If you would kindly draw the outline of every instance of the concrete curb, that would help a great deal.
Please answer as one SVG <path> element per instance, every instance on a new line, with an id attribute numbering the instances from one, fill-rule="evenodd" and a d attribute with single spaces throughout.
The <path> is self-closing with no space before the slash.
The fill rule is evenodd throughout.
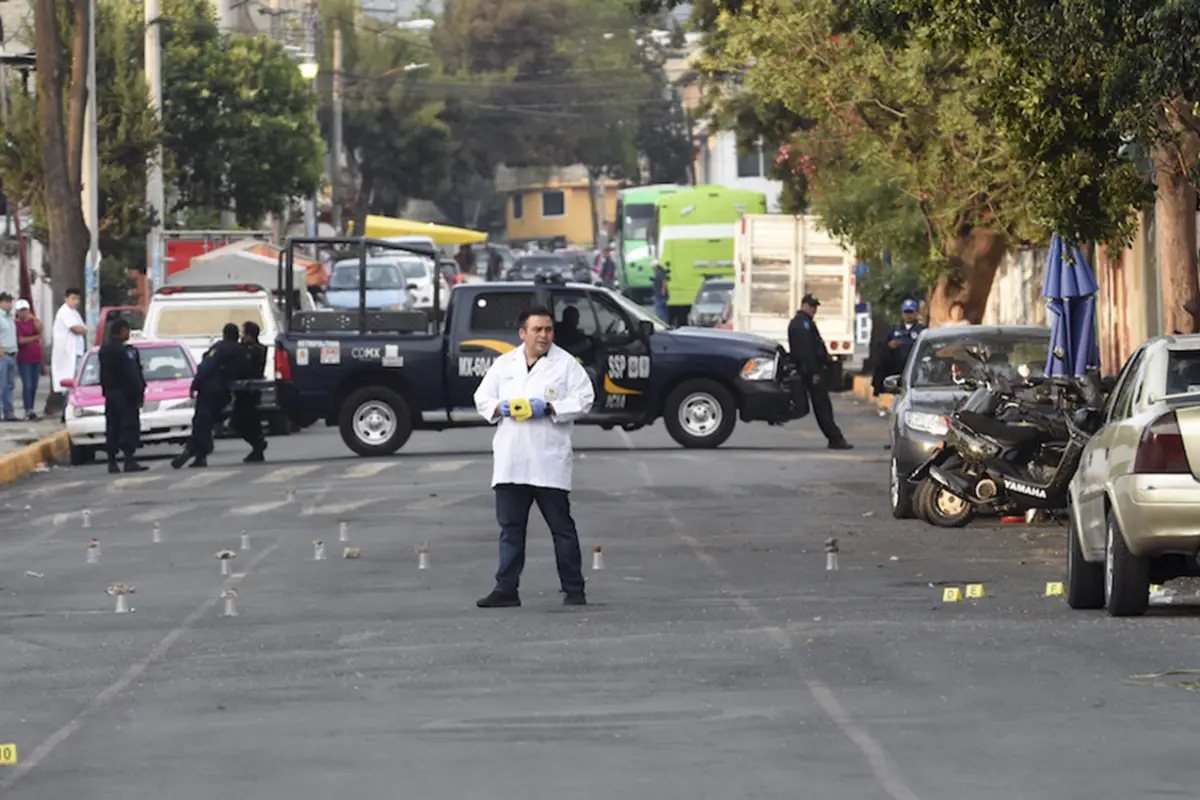
<path id="1" fill-rule="evenodd" d="M 871 378 L 867 376 L 858 375 L 853 377 L 853 393 L 859 397 L 883 410 L 890 410 L 894 399 L 894 395 L 887 394 L 878 396 L 874 396 Z"/>
<path id="2" fill-rule="evenodd" d="M 34 470 L 39 463 L 48 463 L 62 458 L 69 451 L 70 439 L 66 430 L 62 430 L 44 437 L 37 441 L 18 450 L 0 456 L 0 484 L 10 483 Z"/>

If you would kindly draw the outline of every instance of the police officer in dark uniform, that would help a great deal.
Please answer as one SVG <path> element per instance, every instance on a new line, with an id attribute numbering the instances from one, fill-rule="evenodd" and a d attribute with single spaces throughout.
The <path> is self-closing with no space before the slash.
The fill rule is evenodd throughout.
<path id="1" fill-rule="evenodd" d="M 180 454 L 171 463 L 176 470 L 194 458 L 191 467 L 207 467 L 207 454 L 213 452 L 213 431 L 230 401 L 230 385 L 232 381 L 247 377 L 248 369 L 245 352 L 239 344 L 239 331 L 236 324 L 229 323 L 224 326 L 221 341 L 213 345 L 205 354 L 197 370 L 191 386 L 191 395 L 195 401 L 191 439 Z"/>
<path id="2" fill-rule="evenodd" d="M 819 299 L 807 293 L 801 300 L 801 307 L 789 325 L 788 334 L 791 358 L 800 375 L 810 400 L 812 410 L 822 432 L 827 437 L 829 449 L 847 450 L 852 448 L 834 421 L 828 382 L 828 369 L 831 359 L 814 321 L 814 316 L 820 304 Z"/>
<path id="3" fill-rule="evenodd" d="M 231 420 L 232 429 L 252 447 L 250 454 L 244 459 L 244 463 L 258 463 L 264 461 L 263 454 L 268 444 L 263 434 L 261 416 L 258 410 L 262 392 L 242 390 L 235 392 Z M 268 349 L 259 342 L 260 327 L 255 323 L 249 320 L 243 324 L 241 344 L 247 363 L 247 379 L 258 379 L 264 376 Z"/>
<path id="4" fill-rule="evenodd" d="M 919 302 L 912 298 L 907 298 L 901 303 L 902 321 L 889 327 L 885 344 L 874 373 L 872 384 L 876 396 L 881 395 L 883 382 L 887 377 L 902 373 L 915 343 L 920 334 L 927 327 L 918 321 Z"/>
<path id="5" fill-rule="evenodd" d="M 127 343 L 130 336 L 130 326 L 126 320 L 118 319 L 109 326 L 109 340 L 100 348 L 98 356 L 101 389 L 105 400 L 106 433 L 105 444 L 109 473 L 121 473 L 117 458 L 118 451 L 124 453 L 124 471 L 128 473 L 148 470 L 134 459 L 134 454 L 140 445 L 140 410 L 143 405 L 146 384 L 138 351 Z"/>

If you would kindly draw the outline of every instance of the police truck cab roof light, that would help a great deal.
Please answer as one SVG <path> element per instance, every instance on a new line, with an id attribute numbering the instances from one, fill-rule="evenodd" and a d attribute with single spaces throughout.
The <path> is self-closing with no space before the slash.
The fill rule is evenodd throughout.
<path id="1" fill-rule="evenodd" d="M 1175 411 L 1170 411 L 1159 418 L 1145 428 L 1137 449 L 1133 472 L 1137 474 L 1190 474 L 1191 470 L 1177 417 Z"/>

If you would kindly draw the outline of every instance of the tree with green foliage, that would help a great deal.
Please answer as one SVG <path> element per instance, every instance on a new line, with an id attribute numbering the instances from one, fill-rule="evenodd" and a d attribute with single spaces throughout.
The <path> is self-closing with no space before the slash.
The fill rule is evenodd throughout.
<path id="1" fill-rule="evenodd" d="M 218 30 L 214 7 L 206 0 L 164 0 L 163 69 L 166 178 L 175 191 L 171 212 L 200 207 L 235 211 L 239 224 L 256 227 L 268 213 L 283 213 L 292 198 L 309 194 L 321 176 L 324 147 L 314 117 L 318 97 L 281 44 L 264 37 L 225 36 Z"/>
<path id="2" fill-rule="evenodd" d="M 1124 189 L 1137 180 L 1128 151 L 1147 153 L 1153 176 L 1165 330 L 1190 330 L 1200 319 L 1190 319 L 1183 306 L 1200 302 L 1200 275 L 1197 270 L 1196 231 L 1196 189 L 1200 176 L 1200 117 L 1195 110 L 1200 94 L 1200 2 L 1193 0 L 1015 0 L 1007 3 L 983 4 L 961 0 L 899 0 L 884 6 L 872 0 L 857 0 L 847 6 L 862 28 L 881 40 L 895 42 L 910 38 L 915 30 L 931 30 L 944 45 L 963 49 L 987 47 L 998 65 L 984 87 L 993 99 L 998 128 L 1024 157 L 1037 165 L 1045 216 L 1063 233 L 1088 239 L 1087 221 L 1114 212 L 1102 189 L 1119 183 Z"/>
<path id="3" fill-rule="evenodd" d="M 96 64 L 98 151 L 99 238 L 102 255 L 101 303 L 122 302 L 130 284 L 126 274 L 129 268 L 145 269 L 145 237 L 153 221 L 146 199 L 147 159 L 161 140 L 161 131 L 151 106 L 141 67 L 143 21 L 140 8 L 117 0 L 100 0 L 96 9 Z M 50 270 L 58 293 L 69 285 L 81 285 L 82 262 L 77 266 L 53 261 L 64 256 L 55 252 L 43 157 L 45 139 L 36 100 L 21 93 L 16 82 L 9 87 L 11 109 L 0 158 L 0 176 L 6 196 L 16 199 L 33 216 L 32 235 L 43 242 L 51 242 Z M 74 36 L 75 20 L 64 12 L 58 21 L 64 45 Z M 74 156 L 69 159 L 74 166 L 80 162 Z M 85 253 L 87 244 L 85 227 L 83 245 Z"/>
<path id="4" fill-rule="evenodd" d="M 431 197 L 448 180 L 450 160 L 450 128 L 440 117 L 445 104 L 421 89 L 422 77 L 433 65 L 414 70 L 414 65 L 429 63 L 429 50 L 413 38 L 402 35 L 394 28 L 369 18 L 355 19 L 355 3 L 350 0 L 330 0 L 322 5 L 323 48 L 322 73 L 332 77 L 332 31 L 340 30 L 342 39 L 344 87 L 342 132 L 345 157 L 353 173 L 352 214 L 356 230 L 363 231 L 368 213 L 397 216 L 410 199 Z M 331 141 L 331 112 L 326 105 L 321 112 L 327 140 Z"/>

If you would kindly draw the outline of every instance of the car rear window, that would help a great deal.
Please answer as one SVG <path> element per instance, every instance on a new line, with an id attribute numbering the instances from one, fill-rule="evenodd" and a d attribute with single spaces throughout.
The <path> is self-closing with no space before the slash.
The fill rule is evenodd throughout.
<path id="1" fill-rule="evenodd" d="M 1200 392 L 1200 351 L 1170 351 L 1168 357 L 1166 394 L 1195 393 Z"/>
<path id="2" fill-rule="evenodd" d="M 137 348 L 146 381 L 184 379 L 190 379 L 194 375 L 191 363 L 181 347 L 171 346 L 152 346 Z M 84 364 L 79 382 L 79 386 L 92 386 L 99 385 L 100 381 L 98 353 L 94 352 L 89 354 Z"/>
<path id="3" fill-rule="evenodd" d="M 200 337 L 220 338 L 224 325 L 232 323 L 241 328 L 246 321 L 255 322 L 262 330 L 266 330 L 261 307 L 253 305 L 235 304 L 226 305 L 210 304 L 189 306 L 185 305 L 165 304 L 160 312 L 155 333 L 155 338 Z"/>

